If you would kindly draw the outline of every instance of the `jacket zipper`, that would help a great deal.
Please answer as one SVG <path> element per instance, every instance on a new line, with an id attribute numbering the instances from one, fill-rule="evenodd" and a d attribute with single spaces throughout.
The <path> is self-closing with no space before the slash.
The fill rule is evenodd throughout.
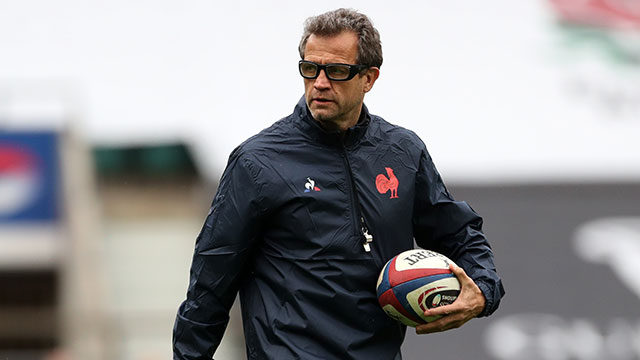
<path id="1" fill-rule="evenodd" d="M 357 234 L 362 240 L 362 244 L 365 251 L 369 253 L 371 251 L 370 244 L 373 240 L 373 236 L 370 234 L 364 218 L 358 196 L 358 194 L 350 164 L 345 146 L 341 144 L 342 155 L 344 164 L 345 166 L 351 189 L 350 196 L 354 229 L 359 229 L 359 232 L 356 230 Z M 358 224 L 358 219 L 360 220 L 360 224 Z"/>

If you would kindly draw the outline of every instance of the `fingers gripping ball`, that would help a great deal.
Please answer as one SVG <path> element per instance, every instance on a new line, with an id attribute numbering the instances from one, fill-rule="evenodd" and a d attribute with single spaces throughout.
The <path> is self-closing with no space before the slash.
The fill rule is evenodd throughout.
<path id="1" fill-rule="evenodd" d="M 380 304 L 387 315 L 408 326 L 414 327 L 437 319 L 439 316 L 428 317 L 424 315 L 424 310 L 453 303 L 460 292 L 461 286 L 458 280 L 448 267 L 453 262 L 445 256 L 432 250 L 416 249 L 403 252 L 386 263 L 379 276 L 377 284 L 377 295 Z"/>

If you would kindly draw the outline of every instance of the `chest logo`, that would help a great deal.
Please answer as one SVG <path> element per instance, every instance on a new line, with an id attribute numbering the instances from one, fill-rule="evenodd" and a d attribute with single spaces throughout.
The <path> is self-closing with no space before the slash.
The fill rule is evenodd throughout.
<path id="1" fill-rule="evenodd" d="M 399 182 L 393 171 L 393 169 L 389 167 L 384 167 L 387 173 L 387 177 L 383 174 L 378 174 L 376 178 L 376 187 L 380 194 L 384 194 L 390 191 L 390 199 L 398 198 L 397 190 L 398 188 Z"/>
<path id="2" fill-rule="evenodd" d="M 307 182 L 305 184 L 305 188 L 304 192 L 318 191 L 322 191 L 321 190 L 319 187 L 315 186 L 315 181 L 313 180 L 308 177 L 307 180 Z"/>

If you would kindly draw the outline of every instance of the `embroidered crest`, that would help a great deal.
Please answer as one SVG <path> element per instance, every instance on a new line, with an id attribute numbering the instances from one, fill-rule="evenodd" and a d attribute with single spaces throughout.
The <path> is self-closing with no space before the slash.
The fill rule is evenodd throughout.
<path id="1" fill-rule="evenodd" d="M 399 182 L 393 171 L 393 169 L 389 167 L 384 167 L 387 173 L 387 177 L 383 174 L 378 174 L 376 178 L 376 187 L 378 191 L 382 194 L 384 194 L 390 191 L 390 199 L 398 198 L 397 190 L 399 185 Z"/>

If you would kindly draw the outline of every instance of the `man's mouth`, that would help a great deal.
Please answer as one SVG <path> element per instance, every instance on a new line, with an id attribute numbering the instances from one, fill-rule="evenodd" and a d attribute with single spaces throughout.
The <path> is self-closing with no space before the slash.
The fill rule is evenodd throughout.
<path id="1" fill-rule="evenodd" d="M 315 98 L 311 101 L 318 103 L 319 104 L 327 104 L 333 101 L 328 99 L 322 98 Z"/>

